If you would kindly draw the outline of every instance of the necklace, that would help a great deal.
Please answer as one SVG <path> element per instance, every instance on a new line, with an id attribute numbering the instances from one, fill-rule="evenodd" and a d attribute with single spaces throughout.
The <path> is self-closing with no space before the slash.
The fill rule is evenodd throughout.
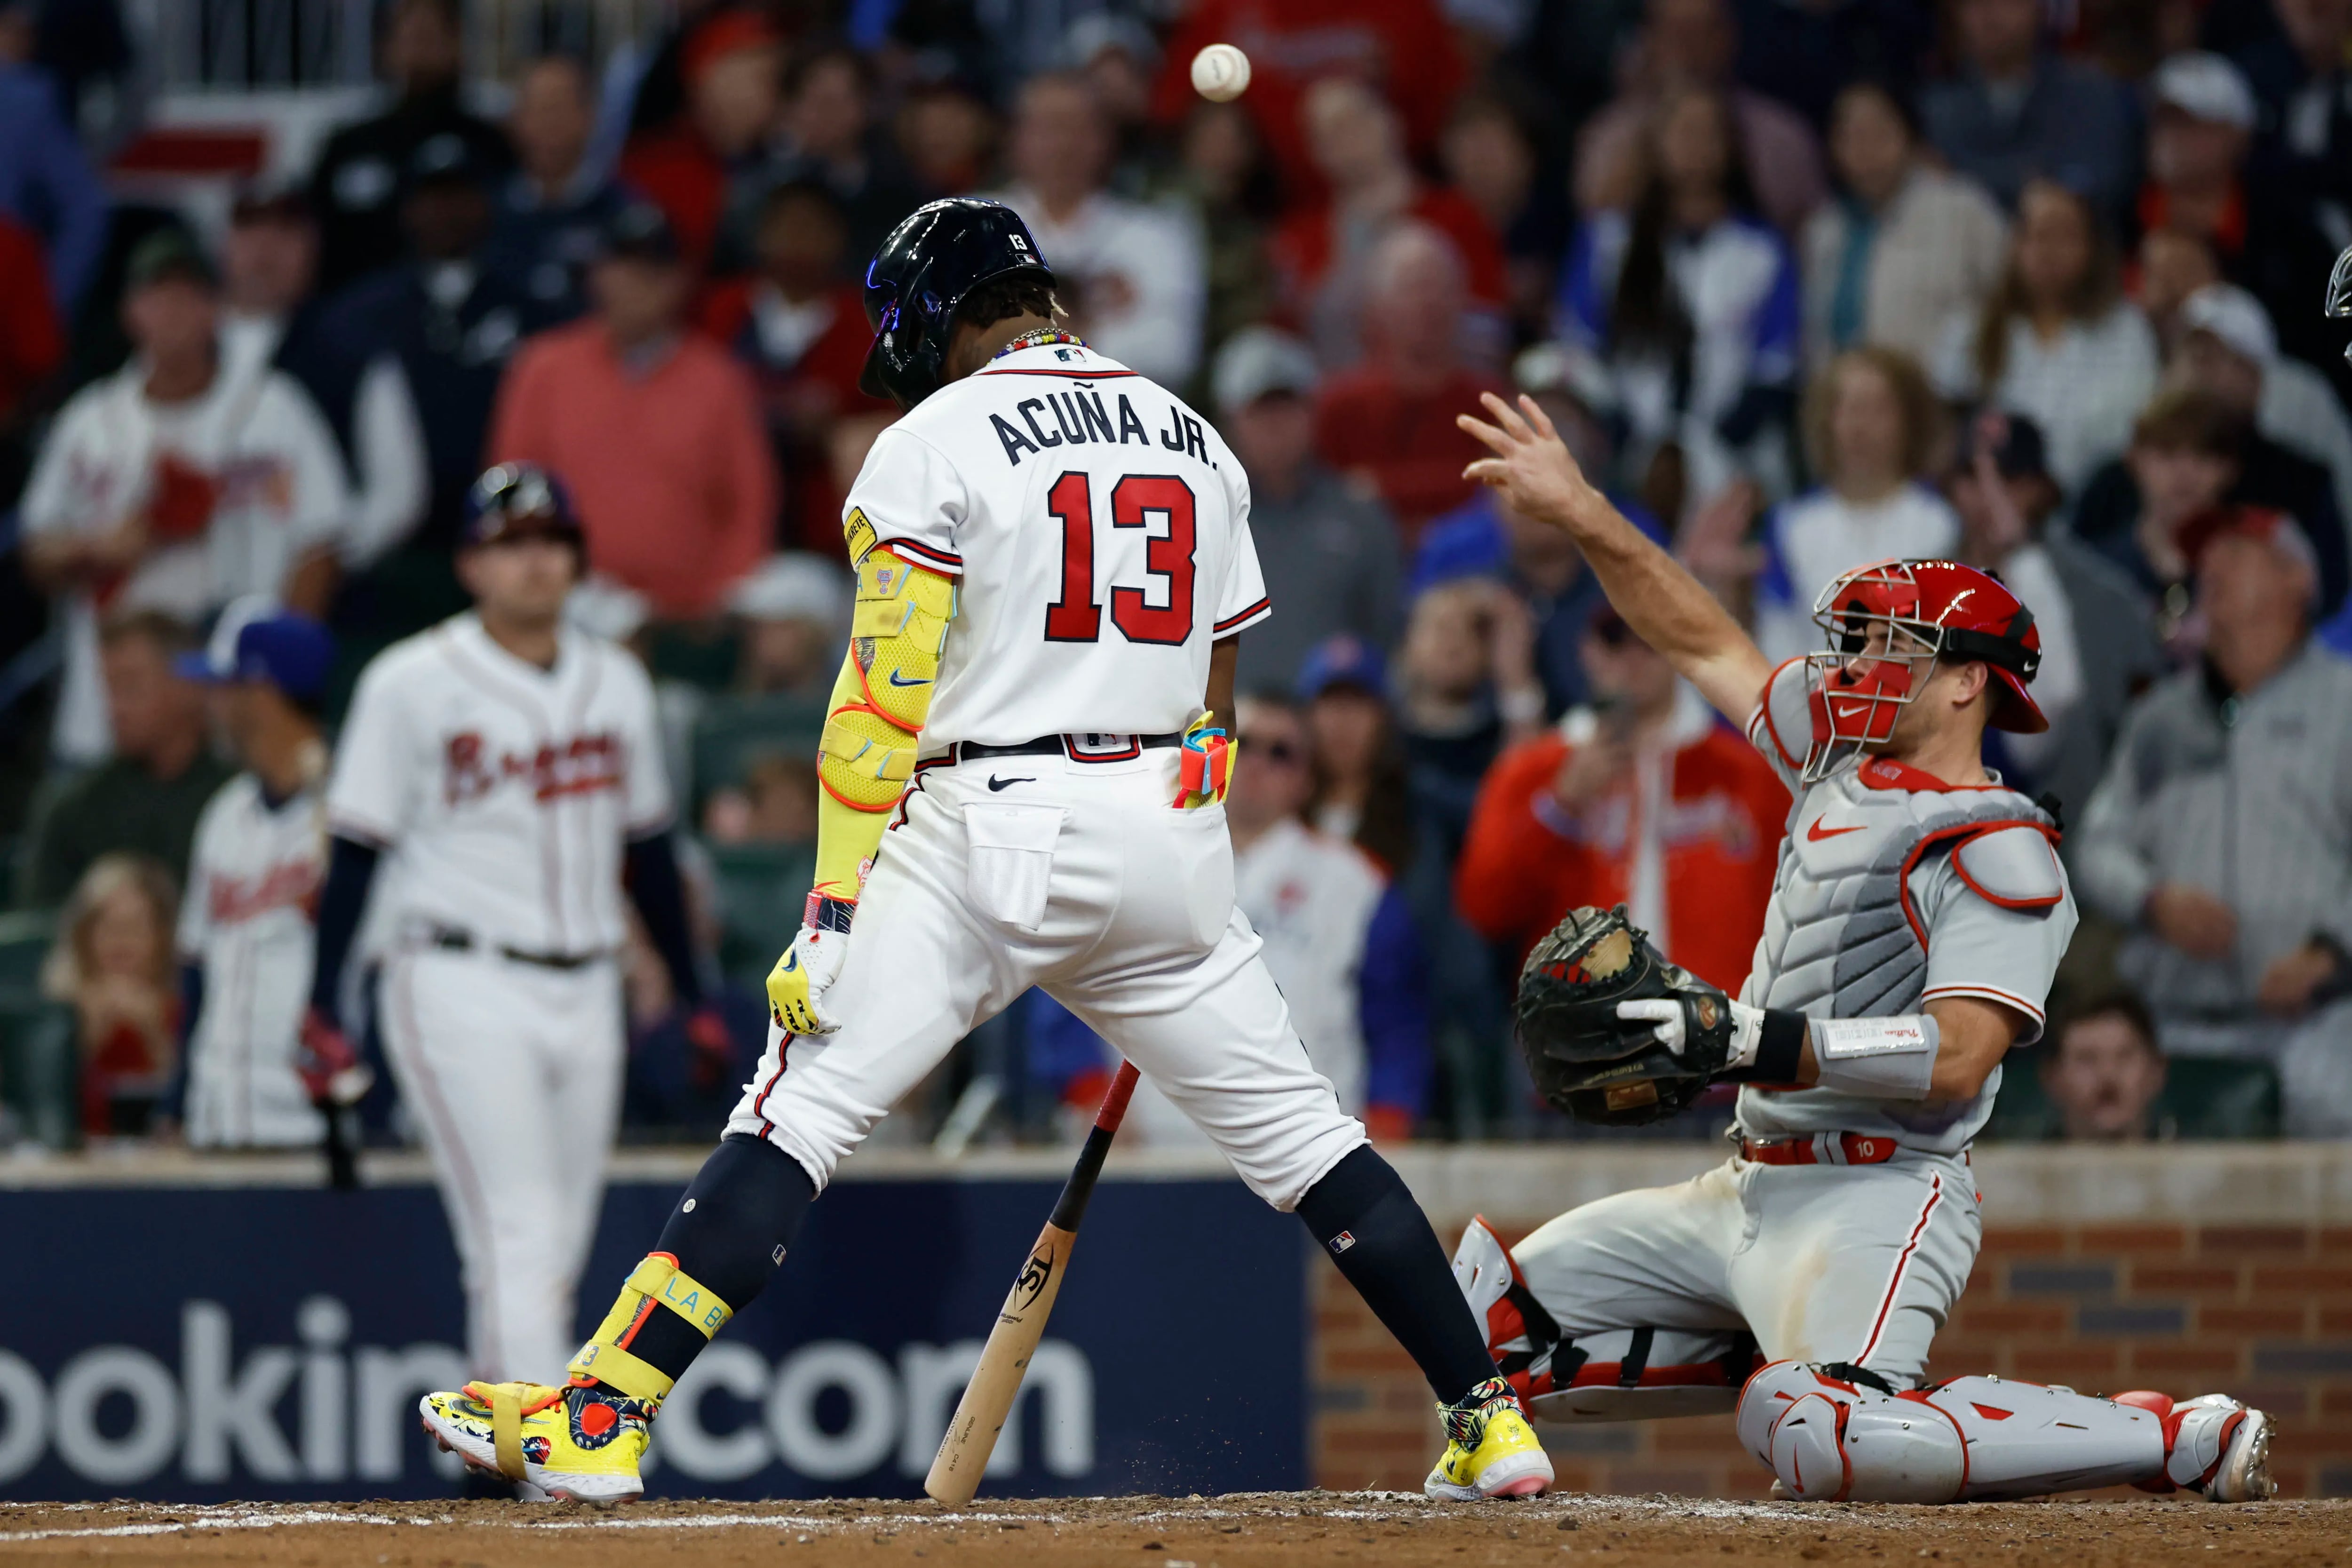
<path id="1" fill-rule="evenodd" d="M 1030 348 L 1065 344 L 1085 346 L 1082 339 L 1076 335 L 1055 328 L 1048 327 L 1033 330 L 1012 340 L 992 358 L 1000 358 Z"/>

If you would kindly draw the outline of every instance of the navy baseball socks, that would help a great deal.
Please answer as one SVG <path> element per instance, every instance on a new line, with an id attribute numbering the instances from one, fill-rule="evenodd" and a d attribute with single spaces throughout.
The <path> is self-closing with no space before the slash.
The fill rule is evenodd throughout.
<path id="1" fill-rule="evenodd" d="M 1369 1143 L 1346 1155 L 1300 1199 L 1296 1210 L 1313 1236 L 1385 1327 L 1414 1360 L 1435 1394 L 1449 1446 L 1423 1485 L 1429 1495 L 1456 1501 L 1533 1494 L 1542 1491 L 1553 1479 L 1552 1468 L 1507 1381 L 1500 1375 L 1426 1215 L 1395 1171 Z"/>

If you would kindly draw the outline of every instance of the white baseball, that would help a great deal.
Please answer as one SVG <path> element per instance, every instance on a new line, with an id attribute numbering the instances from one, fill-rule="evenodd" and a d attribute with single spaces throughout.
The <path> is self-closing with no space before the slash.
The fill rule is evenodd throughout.
<path id="1" fill-rule="evenodd" d="M 1252 74 L 1248 56 L 1235 45 L 1216 42 L 1202 48 L 1191 63 L 1191 79 L 1198 94 L 1213 101 L 1224 102 L 1238 98 L 1247 88 Z"/>

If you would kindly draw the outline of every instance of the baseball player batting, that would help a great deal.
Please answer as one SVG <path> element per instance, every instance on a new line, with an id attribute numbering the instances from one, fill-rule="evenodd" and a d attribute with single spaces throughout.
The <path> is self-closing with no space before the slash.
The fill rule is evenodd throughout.
<path id="1" fill-rule="evenodd" d="M 1419 1364 L 1440 1402 L 1448 1444 L 1427 1489 L 1461 1500 L 1540 1491 L 1552 1469 L 1490 1356 L 1421 1208 L 1310 1063 L 1234 896 L 1233 857 L 1221 804 L 1234 756 L 1215 719 L 1231 713 L 1238 635 L 1270 613 L 1248 527 L 1249 496 L 1242 468 L 1213 428 L 1174 395 L 1057 329 L 1053 275 L 1011 208 L 962 198 L 919 208 L 888 237 L 866 272 L 866 310 L 876 330 L 864 384 L 908 411 L 876 444 L 845 503 L 845 531 L 858 579 L 852 639 L 822 739 L 819 868 L 802 927 L 768 981 L 776 1026 L 722 1140 L 560 1386 L 480 1382 L 421 1401 L 425 1427 L 471 1462 L 583 1500 L 633 1497 L 655 1410 L 709 1338 L 763 1288 L 835 1168 L 968 1030 L 1037 984 L 1108 1039 L 1214 1141 L 1254 1192 L 1297 1214 Z"/>
<path id="2" fill-rule="evenodd" d="M 352 1050 L 334 1022 L 342 971 L 374 883 L 386 905 L 375 928 L 388 932 L 377 1009 L 392 1069 L 431 1154 L 463 1266 L 470 1365 L 485 1377 L 559 1377 L 575 1334 L 574 1288 L 593 1237 L 623 1079 L 625 1036 L 617 952 L 625 938 L 624 880 L 692 1016 L 690 1037 L 715 1046 L 716 1016 L 702 1008 L 669 828 L 671 810 L 648 678 L 631 654 L 562 624 L 562 605 L 583 564 L 584 539 L 559 483 L 530 465 L 504 465 L 488 470 L 472 490 L 457 564 L 476 607 L 385 650 L 363 670 L 340 739 L 326 804 L 331 841 L 306 1039 L 316 1056 L 348 1058 Z"/>
<path id="3" fill-rule="evenodd" d="M 1469 468 L 1520 510 L 1574 536 L 1618 612 L 1756 744 L 1794 796 L 1764 931 L 1738 1002 L 1667 963 L 1619 915 L 1580 910 L 1531 954 L 1518 1008 L 1523 1046 L 1540 1085 L 1576 1115 L 1643 1120 L 1713 1079 L 1739 1082 L 1737 1155 L 1681 1186 L 1623 1193 L 1562 1214 L 1511 1249 L 1474 1222 L 1455 1256 L 1456 1277 L 1530 1411 L 1547 1420 L 1610 1420 L 1735 1408 L 1739 1438 L 1793 1498 L 1939 1503 L 2128 1483 L 2232 1501 L 2270 1496 L 2268 1416 L 2221 1394 L 2181 1402 L 2150 1392 L 2105 1398 L 1982 1375 L 1922 1385 L 1931 1340 L 1967 1281 L 1981 1234 L 1968 1145 L 1990 1114 L 2006 1050 L 2039 1037 L 2047 989 L 2076 921 L 2052 817 L 1983 767 L 1983 731 L 2045 729 L 2030 690 L 2041 644 L 2029 610 L 1992 576 L 1950 561 L 1885 561 L 1851 570 L 1825 589 L 1815 610 L 1829 647 L 1773 668 L 1712 596 L 1589 486 L 1540 409 L 1493 397 L 1460 424 L 1493 453 Z"/>

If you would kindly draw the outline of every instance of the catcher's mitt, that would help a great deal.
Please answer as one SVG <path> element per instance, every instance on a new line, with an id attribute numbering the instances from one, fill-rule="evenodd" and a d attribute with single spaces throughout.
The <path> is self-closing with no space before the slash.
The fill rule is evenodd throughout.
<path id="1" fill-rule="evenodd" d="M 1734 1026 L 1729 1000 L 1723 993 L 1664 958 L 1620 907 L 1609 911 L 1585 907 L 1572 910 L 1531 951 L 1521 973 L 1516 1005 L 1516 1033 L 1535 1083 L 1549 1102 L 1580 1121 L 1612 1125 L 1644 1124 L 1675 1114 L 1691 1102 L 1728 1060 Z M 1681 1047 L 1677 1052 L 1662 1040 L 1660 1025 L 1679 1008 Z M 1646 1016 L 1623 1017 L 1620 1007 L 1628 1003 L 1650 1003 Z"/>

